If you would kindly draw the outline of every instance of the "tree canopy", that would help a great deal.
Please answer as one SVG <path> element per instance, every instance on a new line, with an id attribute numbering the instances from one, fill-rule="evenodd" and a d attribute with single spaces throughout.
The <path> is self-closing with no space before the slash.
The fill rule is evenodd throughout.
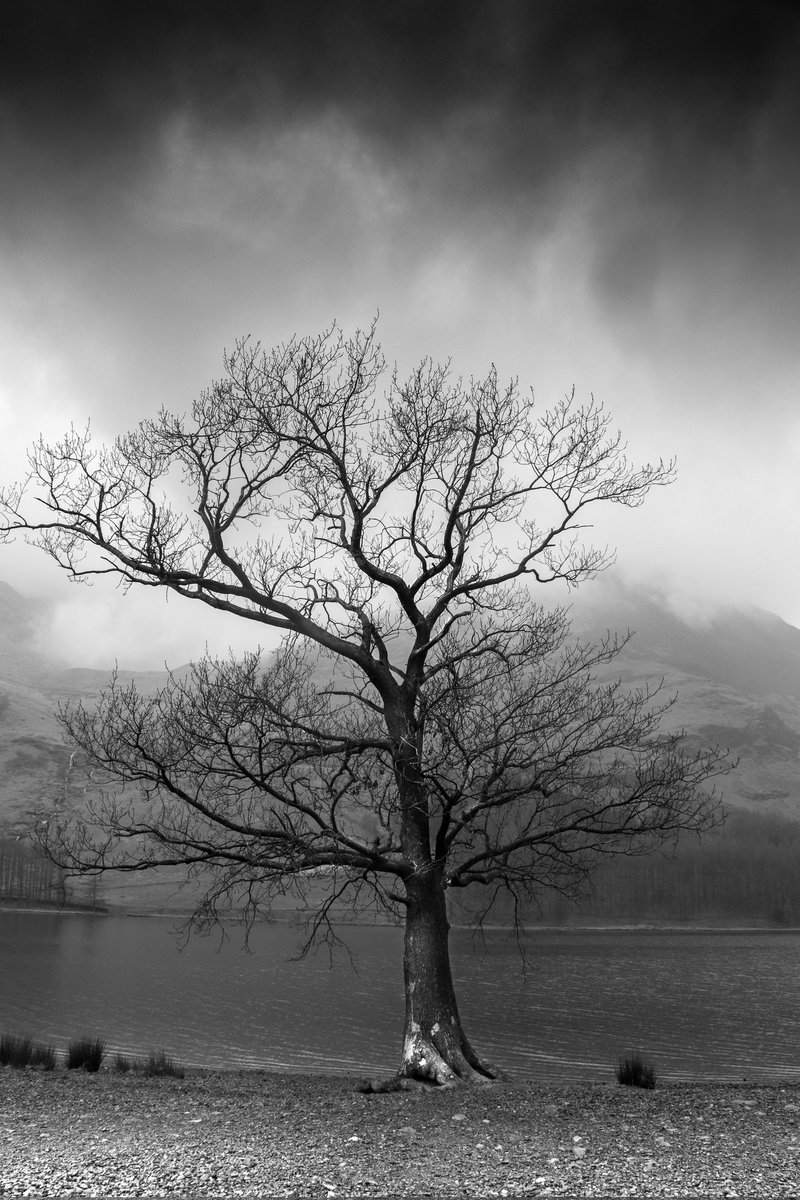
<path id="1" fill-rule="evenodd" d="M 646 852 L 686 829 L 707 829 L 718 817 L 718 799 L 702 784 L 727 766 L 716 750 L 689 751 L 681 734 L 660 728 L 669 700 L 645 687 L 628 692 L 607 673 L 626 637 L 584 643 L 572 637 L 565 609 L 539 603 L 535 587 L 558 581 L 574 587 L 611 562 L 610 552 L 584 545 L 581 536 L 599 503 L 638 506 L 651 488 L 672 481 L 672 463 L 634 466 L 602 406 L 568 396 L 546 411 L 495 372 L 467 383 L 426 359 L 404 380 L 387 369 L 373 329 L 346 337 L 336 328 L 268 350 L 246 339 L 225 357 L 225 374 L 183 416 L 162 411 L 104 449 L 74 429 L 55 445 L 36 444 L 25 484 L 2 493 L 5 530 L 25 532 L 77 580 L 110 573 L 125 585 L 157 586 L 285 634 L 275 655 L 199 661 L 153 696 L 112 681 L 95 711 L 72 705 L 62 714 L 66 729 L 100 777 L 130 786 L 104 791 L 84 809 L 49 813 L 40 830 L 54 859 L 80 870 L 131 869 L 172 862 L 202 871 L 206 887 L 196 918 L 202 925 L 233 905 L 251 918 L 266 911 L 276 890 L 312 888 L 320 928 L 334 899 L 365 890 L 405 919 L 406 1023 L 400 1077 L 440 1082 L 493 1075 L 461 1030 L 448 959 L 446 894 L 457 888 L 506 889 L 519 898 L 550 886 L 569 892 L 579 886 L 602 854 Z"/>

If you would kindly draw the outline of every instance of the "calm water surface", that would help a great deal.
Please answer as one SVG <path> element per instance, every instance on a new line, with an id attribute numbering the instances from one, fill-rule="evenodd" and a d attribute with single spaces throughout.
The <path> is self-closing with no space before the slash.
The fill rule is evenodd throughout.
<path id="1" fill-rule="evenodd" d="M 341 952 L 330 969 L 326 952 L 295 962 L 301 933 L 286 925 L 262 925 L 253 930 L 250 953 L 243 952 L 238 929 L 220 949 L 218 939 L 193 938 L 182 951 L 170 920 L 0 912 L 0 1031 L 27 1032 L 61 1046 L 78 1034 L 102 1035 L 110 1049 L 140 1054 L 161 1046 L 188 1065 L 255 1067 L 370 1074 L 396 1068 L 403 1023 L 401 980 L 402 932 L 388 927 L 350 927 L 345 931 L 356 969 Z M 691 933 L 538 931 L 529 935 L 525 971 L 514 942 L 501 933 L 488 933 L 483 944 L 464 932 L 454 932 L 454 969 L 465 1028 L 482 1054 L 518 1077 L 609 1078 L 619 1054 L 635 1047 L 647 1052 L 663 1077 L 735 1079 L 800 1078 L 800 933 Z"/>

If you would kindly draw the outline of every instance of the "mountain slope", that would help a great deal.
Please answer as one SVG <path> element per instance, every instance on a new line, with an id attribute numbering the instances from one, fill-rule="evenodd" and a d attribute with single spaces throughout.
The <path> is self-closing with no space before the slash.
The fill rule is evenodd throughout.
<path id="1" fill-rule="evenodd" d="M 721 784 L 726 804 L 800 818 L 800 631 L 774 615 L 755 608 L 718 610 L 694 621 L 680 618 L 642 590 L 605 586 L 590 597 L 589 603 L 576 605 L 573 614 L 575 630 L 590 637 L 607 628 L 635 633 L 609 671 L 633 687 L 647 681 L 656 686 L 663 678 L 665 692 L 677 698 L 664 724 L 687 729 L 692 744 L 727 746 L 738 760 L 737 767 Z"/>
<path id="2" fill-rule="evenodd" d="M 21 596 L 6 583 L 0 581 L 0 836 L 29 830 L 35 812 L 52 806 L 63 794 L 71 750 L 65 743 L 55 715 L 58 706 L 67 699 L 81 697 L 90 701 L 108 680 L 108 672 L 67 668 L 41 650 L 38 633 L 46 618 L 46 606 Z M 152 689 L 167 678 L 164 671 L 137 673 L 136 678 L 143 689 Z M 120 679 L 133 678 L 133 673 L 120 671 Z"/>
<path id="3" fill-rule="evenodd" d="M 646 592 L 606 586 L 587 589 L 573 609 L 573 628 L 580 635 L 599 637 L 607 629 L 636 632 L 608 671 L 631 687 L 664 682 L 665 693 L 678 695 L 666 723 L 685 728 L 693 745 L 726 745 L 739 760 L 737 768 L 721 782 L 725 805 L 740 812 L 800 821 L 800 631 L 767 612 L 732 609 L 711 614 L 701 622 L 681 618 Z M 0 583 L 0 839 L 29 831 L 36 812 L 53 807 L 64 796 L 70 753 L 54 715 L 57 705 L 72 696 L 90 700 L 108 680 L 106 672 L 67 668 L 42 652 L 36 632 L 44 609 L 17 594 L 8 584 Z M 177 876 L 172 872 L 157 882 L 149 876 L 103 881 L 104 898 L 115 906 L 147 910 L 186 906 L 174 897 Z M 167 679 L 164 671 L 121 673 L 122 678 L 134 678 L 143 690 L 152 690 Z M 330 674 L 331 664 L 320 663 L 320 679 Z"/>
<path id="4" fill-rule="evenodd" d="M 44 607 L 24 599 L 7 584 L 0 582 L 0 834 L 20 832 L 29 827 L 34 812 L 50 804 L 63 786 L 70 751 L 65 746 L 53 714 L 55 705 L 42 681 L 52 667 L 36 648 L 36 624 Z"/>

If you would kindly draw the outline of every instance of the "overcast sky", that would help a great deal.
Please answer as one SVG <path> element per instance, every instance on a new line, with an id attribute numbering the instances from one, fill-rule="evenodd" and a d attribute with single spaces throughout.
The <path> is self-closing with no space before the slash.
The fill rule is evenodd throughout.
<path id="1" fill-rule="evenodd" d="M 97 436 L 109 439 L 163 404 L 181 410 L 220 372 L 223 349 L 247 332 L 270 344 L 338 321 L 347 331 L 379 314 L 384 353 L 406 368 L 425 354 L 452 359 L 458 372 L 516 374 L 544 406 L 573 387 L 606 403 L 638 459 L 678 455 L 679 482 L 633 513 L 597 513 L 597 540 L 617 544 L 619 577 L 643 582 L 689 612 L 717 602 L 755 603 L 800 626 L 800 404 L 800 8 L 794 2 L 554 0 L 344 3 L 141 0 L 4 0 L 0 12 L 0 469 L 7 480 L 24 474 L 24 450 L 40 432 L 52 436 L 90 419 Z M 176 664 L 202 651 L 254 637 L 175 600 L 67 586 L 41 553 L 0 546 L 0 576 L 21 591 L 59 599 L 51 631 L 72 661 L 99 666 Z"/>

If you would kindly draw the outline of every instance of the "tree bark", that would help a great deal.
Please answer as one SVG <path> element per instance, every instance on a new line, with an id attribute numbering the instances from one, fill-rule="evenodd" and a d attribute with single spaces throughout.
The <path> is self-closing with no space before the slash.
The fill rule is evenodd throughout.
<path id="1" fill-rule="evenodd" d="M 449 925 L 441 870 L 432 865 L 428 870 L 413 875 L 405 881 L 407 900 L 404 957 L 404 976 L 406 1007 L 402 1062 L 398 1075 L 399 1080 L 414 1080 L 440 1085 L 451 1085 L 460 1080 L 467 1082 L 485 1081 L 496 1078 L 497 1072 L 479 1058 L 462 1029 L 451 973 L 448 938 Z"/>

